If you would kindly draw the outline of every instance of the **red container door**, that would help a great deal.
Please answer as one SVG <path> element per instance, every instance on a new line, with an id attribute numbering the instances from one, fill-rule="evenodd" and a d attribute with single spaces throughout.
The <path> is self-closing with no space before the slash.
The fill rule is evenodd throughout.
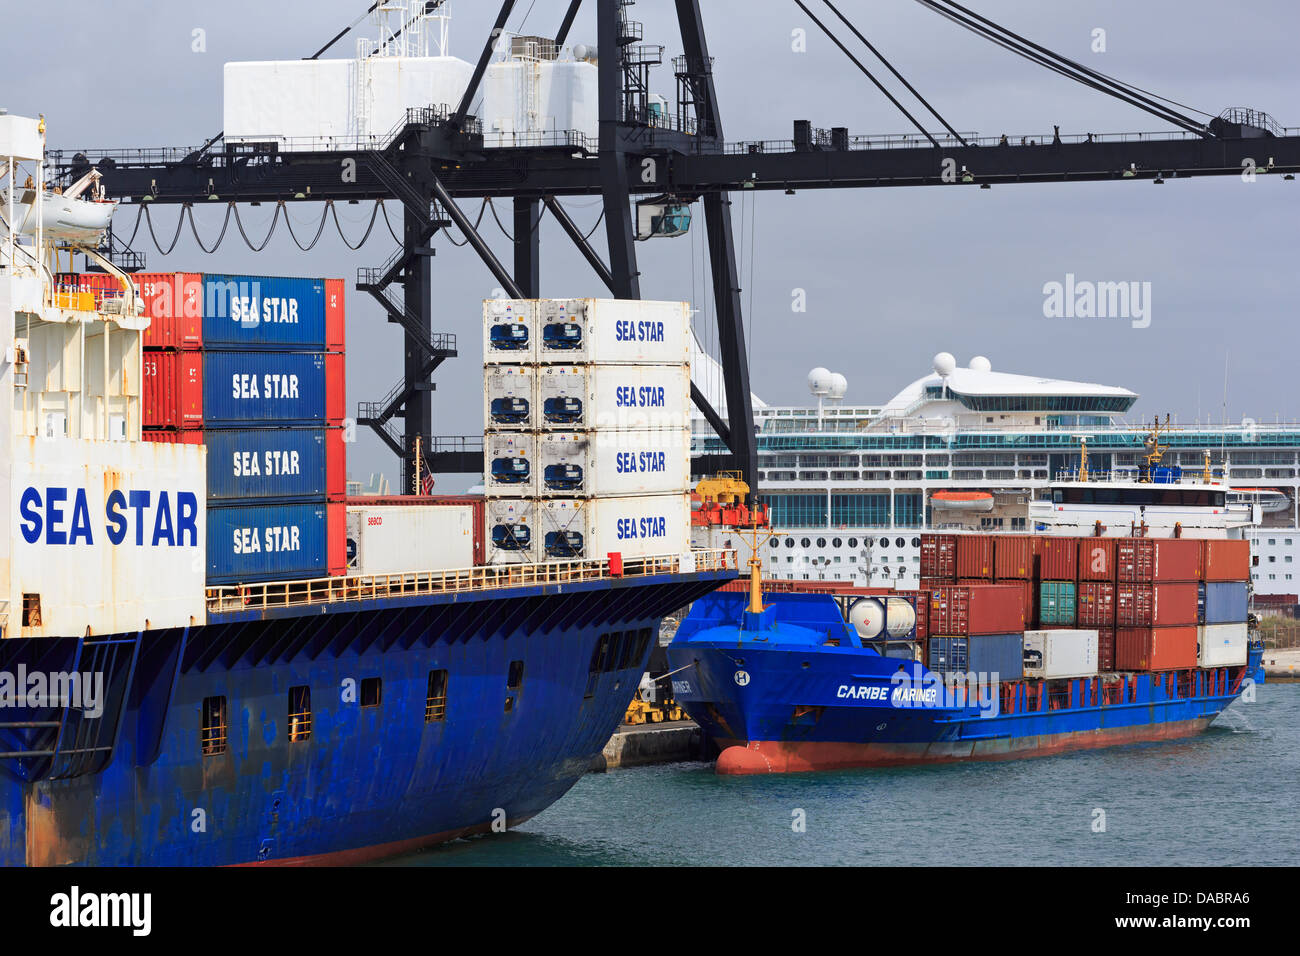
<path id="1" fill-rule="evenodd" d="M 1153 579 L 1158 582 L 1186 582 L 1197 581 L 1200 575 L 1201 542 L 1197 539 L 1181 538 L 1171 538 L 1154 540 L 1154 556 Z"/>
<path id="2" fill-rule="evenodd" d="M 956 578 L 956 536 L 945 534 L 924 534 L 922 538 L 920 576 L 926 578 L 937 579 L 950 582 Z"/>
<path id="3" fill-rule="evenodd" d="M 168 382 L 174 382 L 174 357 L 172 353 L 160 352 L 146 352 L 143 357 L 142 368 L 143 389 L 142 402 L 142 423 L 144 428 L 176 428 L 175 402 L 172 389 L 168 387 Z"/>
<path id="4" fill-rule="evenodd" d="M 1078 626 L 1084 628 L 1113 628 L 1116 621 L 1116 585 L 1108 582 L 1081 582 L 1078 589 L 1077 606 Z"/>
<path id="5" fill-rule="evenodd" d="M 1201 540 L 1201 578 L 1206 581 L 1245 581 L 1250 579 L 1250 551 L 1249 540 Z"/>
<path id="6" fill-rule="evenodd" d="M 202 346 L 202 276 L 194 273 L 139 273 L 133 277 L 144 305 L 144 315 L 150 319 L 150 324 L 143 337 L 145 348 L 196 349 Z"/>
<path id="7" fill-rule="evenodd" d="M 1115 659 L 1116 633 L 1114 628 L 1098 629 L 1099 670 L 1106 671 L 1115 670 Z"/>
<path id="8" fill-rule="evenodd" d="M 326 428 L 325 437 L 326 479 L 326 493 L 328 501 L 343 501 L 346 497 L 346 450 L 343 428 Z"/>
<path id="9" fill-rule="evenodd" d="M 332 353 L 324 355 L 325 365 L 326 393 L 326 418 L 329 424 L 340 425 L 345 415 L 345 358 L 343 354 Z"/>
<path id="10" fill-rule="evenodd" d="M 1139 538 L 1117 538 L 1117 552 L 1116 561 L 1118 582 L 1123 583 L 1149 582 L 1153 579 L 1154 569 L 1154 543 L 1151 539 Z"/>
<path id="11" fill-rule="evenodd" d="M 1065 581 L 1077 581 L 1077 539 L 1072 537 L 1043 536 L 1040 543 L 1040 575 L 1042 580 Z"/>
<path id="12" fill-rule="evenodd" d="M 343 279 L 325 279 L 325 318 L 326 350 L 332 352 L 345 352 L 345 288 Z"/>
<path id="13" fill-rule="evenodd" d="M 1116 547 L 1118 539 L 1101 537 L 1079 538 L 1077 560 L 1079 581 L 1114 581 L 1116 577 Z"/>
<path id="14" fill-rule="evenodd" d="M 973 635 L 988 634 L 1004 634 L 1025 629 L 1025 601 L 1023 584 L 1003 585 L 987 584 L 968 588 L 969 611 L 966 622 L 967 630 L 955 632 Z"/>
<path id="15" fill-rule="evenodd" d="M 1116 670 L 1155 671 L 1196 667 L 1197 661 L 1197 630 L 1195 626 L 1185 627 L 1158 627 L 1118 628 L 1116 638 Z"/>
<path id="16" fill-rule="evenodd" d="M 960 535 L 956 541 L 956 570 L 958 579 L 991 580 L 993 576 L 994 554 L 994 541 L 991 535 Z"/>

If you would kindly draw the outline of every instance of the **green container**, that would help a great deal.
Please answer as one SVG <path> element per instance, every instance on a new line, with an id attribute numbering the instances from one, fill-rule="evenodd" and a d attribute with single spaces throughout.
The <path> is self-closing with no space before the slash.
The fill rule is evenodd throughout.
<path id="1" fill-rule="evenodd" d="M 1041 625 L 1061 625 L 1072 626 L 1076 623 L 1077 611 L 1077 588 L 1075 583 L 1070 581 L 1043 581 L 1040 586 L 1039 619 Z"/>

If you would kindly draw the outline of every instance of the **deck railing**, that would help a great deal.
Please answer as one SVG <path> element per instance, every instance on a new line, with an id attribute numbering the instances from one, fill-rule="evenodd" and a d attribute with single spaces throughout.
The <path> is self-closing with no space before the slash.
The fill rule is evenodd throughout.
<path id="1" fill-rule="evenodd" d="M 576 583 L 667 574 L 738 570 L 736 552 L 731 549 L 708 549 L 676 554 L 623 560 L 621 574 L 612 573 L 608 559 L 558 561 L 532 564 L 499 565 L 437 571 L 350 576 L 212 587 L 207 589 L 207 611 L 213 613 L 305 606 L 310 605 L 497 590 L 540 585 Z"/>

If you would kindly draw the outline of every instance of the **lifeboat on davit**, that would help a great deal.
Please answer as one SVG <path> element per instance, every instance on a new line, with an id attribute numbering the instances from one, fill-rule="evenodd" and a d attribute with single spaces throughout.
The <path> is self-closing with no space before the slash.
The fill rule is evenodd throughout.
<path id="1" fill-rule="evenodd" d="M 931 502 L 934 507 L 957 511 L 982 512 L 992 511 L 994 506 L 994 497 L 992 493 L 981 491 L 937 491 L 931 497 Z"/>

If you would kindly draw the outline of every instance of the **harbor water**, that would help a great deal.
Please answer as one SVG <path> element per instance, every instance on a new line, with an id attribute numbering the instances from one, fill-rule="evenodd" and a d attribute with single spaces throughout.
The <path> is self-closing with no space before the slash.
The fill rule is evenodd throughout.
<path id="1" fill-rule="evenodd" d="M 1183 741 L 1127 746 L 1017 761 L 783 775 L 718 777 L 707 764 L 682 763 L 589 774 L 548 810 L 515 830 L 461 841 L 388 861 L 388 865 L 439 866 L 850 865 L 1054 865 L 1058 866 L 1285 865 L 1300 859 L 1300 831 L 1294 818 L 1295 790 L 1300 777 L 1300 682 L 1257 687 L 1255 702 L 1236 701 L 1204 734 Z"/>

